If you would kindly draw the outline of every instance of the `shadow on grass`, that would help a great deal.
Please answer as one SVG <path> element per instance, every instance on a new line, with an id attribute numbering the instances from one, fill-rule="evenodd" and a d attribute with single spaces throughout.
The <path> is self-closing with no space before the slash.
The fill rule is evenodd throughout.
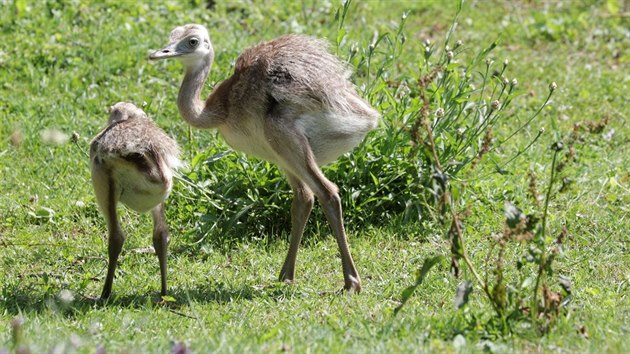
<path id="1" fill-rule="evenodd" d="M 43 291 L 31 285 L 21 286 L 14 286 L 2 289 L 2 294 L 5 299 L 0 305 L 0 311 L 15 316 L 25 312 L 55 312 L 70 318 L 100 308 L 142 308 L 146 309 L 164 307 L 172 311 L 178 308 L 192 303 L 209 304 L 225 304 L 237 301 L 251 301 L 262 298 L 273 301 L 302 297 L 306 292 L 293 285 L 278 283 L 257 286 L 243 285 L 233 287 L 220 283 L 207 283 L 191 289 L 177 288 L 169 290 L 168 296 L 163 300 L 159 293 L 118 295 L 114 292 L 108 301 L 95 297 L 85 296 L 81 294 L 73 294 L 69 291 L 52 288 Z"/>

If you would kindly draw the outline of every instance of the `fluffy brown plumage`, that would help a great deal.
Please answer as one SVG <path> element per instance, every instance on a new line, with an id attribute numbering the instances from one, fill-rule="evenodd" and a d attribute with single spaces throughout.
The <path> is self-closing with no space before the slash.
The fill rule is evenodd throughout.
<path id="1" fill-rule="evenodd" d="M 190 24 L 175 28 L 170 35 L 169 44 L 164 48 L 151 54 L 150 59 L 179 58 L 184 65 L 185 73 L 177 101 L 181 116 L 191 125 L 200 128 L 216 128 L 229 145 L 235 149 L 273 162 L 286 172 L 295 197 L 292 206 L 291 245 L 280 275 L 281 280 L 292 282 L 297 252 L 304 228 L 316 196 L 323 206 L 324 212 L 336 236 L 341 254 L 346 289 L 360 291 L 360 280 L 348 248 L 337 187 L 324 176 L 319 167 L 336 159 L 359 144 L 368 132 L 376 127 L 379 115 L 369 104 L 358 95 L 349 77 L 347 68 L 340 60 L 328 52 L 326 41 L 300 35 L 287 35 L 246 49 L 237 59 L 233 75 L 218 85 L 205 102 L 199 98 L 214 58 L 214 53 L 207 30 L 201 25 Z"/>
<path id="2" fill-rule="evenodd" d="M 168 240 L 168 233 L 164 213 L 163 203 L 172 189 L 172 170 L 180 165 L 179 158 L 179 149 L 175 141 L 154 124 L 141 109 L 130 103 L 121 102 L 114 105 L 110 110 L 109 125 L 94 138 L 90 147 L 90 157 L 92 169 L 92 179 L 98 205 L 107 222 L 109 237 L 109 263 L 107 277 L 101 297 L 106 299 L 110 295 L 117 258 L 122 248 L 124 237 L 117 215 L 116 206 L 119 201 L 137 212 L 145 212 L 151 210 L 154 222 L 154 246 L 160 262 L 162 281 L 162 294 L 166 295 L 166 247 Z"/>

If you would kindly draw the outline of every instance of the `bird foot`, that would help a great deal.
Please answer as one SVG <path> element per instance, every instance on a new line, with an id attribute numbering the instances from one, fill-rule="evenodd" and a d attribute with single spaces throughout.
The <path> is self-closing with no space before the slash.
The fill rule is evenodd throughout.
<path id="1" fill-rule="evenodd" d="M 108 291 L 104 290 L 101 294 L 99 301 L 104 302 L 108 301 L 111 295 L 111 291 Z"/>
<path id="2" fill-rule="evenodd" d="M 345 280 L 344 289 L 346 291 L 349 293 L 360 293 L 362 289 L 360 280 L 358 277 L 352 276 L 347 276 Z"/>
<path id="3" fill-rule="evenodd" d="M 282 274 L 279 278 L 279 281 L 284 283 L 287 284 L 294 284 L 295 282 L 294 278 L 292 277 L 283 277 Z"/>
<path id="4" fill-rule="evenodd" d="M 286 269 L 287 268 L 283 266 L 283 267 L 278 278 L 280 282 L 283 282 L 289 284 L 293 284 L 294 282 L 294 272 L 295 271 Z"/>

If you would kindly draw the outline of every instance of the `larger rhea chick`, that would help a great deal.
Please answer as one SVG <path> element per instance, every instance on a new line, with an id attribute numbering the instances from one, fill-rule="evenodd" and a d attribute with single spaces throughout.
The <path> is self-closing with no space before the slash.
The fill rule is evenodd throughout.
<path id="1" fill-rule="evenodd" d="M 288 35 L 256 45 L 244 51 L 237 59 L 233 75 L 218 85 L 204 102 L 200 96 L 214 59 L 214 51 L 206 28 L 200 25 L 190 24 L 173 29 L 168 45 L 150 55 L 150 59 L 177 58 L 184 64 L 185 74 L 177 100 L 179 110 L 185 121 L 196 128 L 216 128 L 231 147 L 274 163 L 285 171 L 294 194 L 291 210 L 291 240 L 288 254 L 280 273 L 280 281 L 293 281 L 297 253 L 306 222 L 312 209 L 315 195 L 319 201 L 336 237 L 341 254 L 345 290 L 361 291 L 361 282 L 348 247 L 342 216 L 342 209 L 337 186 L 326 178 L 319 167 L 333 161 L 359 144 L 368 132 L 376 127 L 379 115 L 368 103 L 359 96 L 348 78 L 349 70 L 339 59 L 329 53 L 325 41 L 299 35 Z"/>
<path id="2" fill-rule="evenodd" d="M 140 213 L 150 211 L 153 219 L 153 244 L 159 260 L 161 276 L 161 295 L 167 295 L 167 256 L 168 232 L 164 211 L 164 202 L 172 188 L 172 170 L 180 165 L 179 157 L 179 149 L 175 141 L 153 123 L 141 109 L 130 103 L 120 102 L 110 108 L 109 125 L 91 141 L 90 154 L 93 184 L 97 203 L 106 220 L 108 229 L 108 253 L 109 259 L 107 275 L 101 297 L 104 299 L 110 297 L 117 260 L 124 242 L 124 237 L 117 214 L 117 206 L 119 202 Z"/>

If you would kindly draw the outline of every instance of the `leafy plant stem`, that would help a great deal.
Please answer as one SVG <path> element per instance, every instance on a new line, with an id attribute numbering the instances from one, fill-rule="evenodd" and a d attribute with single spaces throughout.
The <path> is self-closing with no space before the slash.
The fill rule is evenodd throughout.
<path id="1" fill-rule="evenodd" d="M 548 188 L 546 194 L 543 214 L 542 225 L 542 229 L 541 234 L 544 239 L 546 227 L 546 222 L 548 214 L 548 206 L 551 194 L 552 189 L 555 179 L 556 166 L 557 156 L 559 150 L 555 150 L 553 155 L 550 176 L 550 180 Z"/>
<path id="2" fill-rule="evenodd" d="M 548 207 L 552 189 L 555 179 L 556 166 L 557 156 L 559 149 L 554 149 L 551 168 L 549 185 L 546 193 L 544 206 L 542 219 L 541 232 L 541 239 L 545 240 L 547 218 L 548 214 Z M 538 310 L 538 296 L 541 278 L 542 278 L 546 261 L 546 258 L 544 252 L 540 259 L 534 290 L 534 295 L 532 307 L 532 311 L 531 312 L 533 316 L 537 316 Z"/>
<path id="3" fill-rule="evenodd" d="M 89 153 L 83 149 L 83 147 L 77 142 L 79 141 L 75 141 L 74 144 L 83 155 L 89 158 Z"/>
<path id="4" fill-rule="evenodd" d="M 490 300 L 492 296 L 486 282 L 482 278 L 477 271 L 472 262 L 467 254 L 463 237 L 463 231 L 461 230 L 460 223 L 450 192 L 447 186 L 443 193 L 444 193 L 443 197 L 448 204 L 455 228 L 458 240 L 461 246 L 462 251 L 460 255 L 484 292 Z M 438 171 L 439 174 L 443 174 L 443 170 L 435 147 L 431 125 L 427 118 L 421 117 L 423 120 L 429 142 L 431 152 L 435 161 L 435 167 Z M 491 301 L 493 307 L 497 314 L 501 315 L 500 309 L 497 307 L 495 303 Z M 426 101 L 426 97 L 423 92 L 423 96 Z"/>
<path id="5" fill-rule="evenodd" d="M 545 101 L 539 108 L 532 117 L 529 118 L 526 122 L 513 132 L 506 138 L 497 145 L 501 145 L 509 140 L 524 128 L 528 126 L 540 113 L 545 106 L 546 108 L 546 106 L 550 99 L 554 91 L 550 91 Z"/>
<path id="6" fill-rule="evenodd" d="M 478 177 L 468 179 L 468 181 L 479 180 L 484 179 L 493 174 L 498 170 L 503 170 L 511 163 L 532 147 L 538 140 L 545 131 L 541 129 L 538 133 L 536 137 L 525 147 L 518 152 L 507 161 L 501 165 L 495 165 L 495 171 L 477 176 Z M 492 147 L 490 151 L 496 150 L 496 147 Z"/>

